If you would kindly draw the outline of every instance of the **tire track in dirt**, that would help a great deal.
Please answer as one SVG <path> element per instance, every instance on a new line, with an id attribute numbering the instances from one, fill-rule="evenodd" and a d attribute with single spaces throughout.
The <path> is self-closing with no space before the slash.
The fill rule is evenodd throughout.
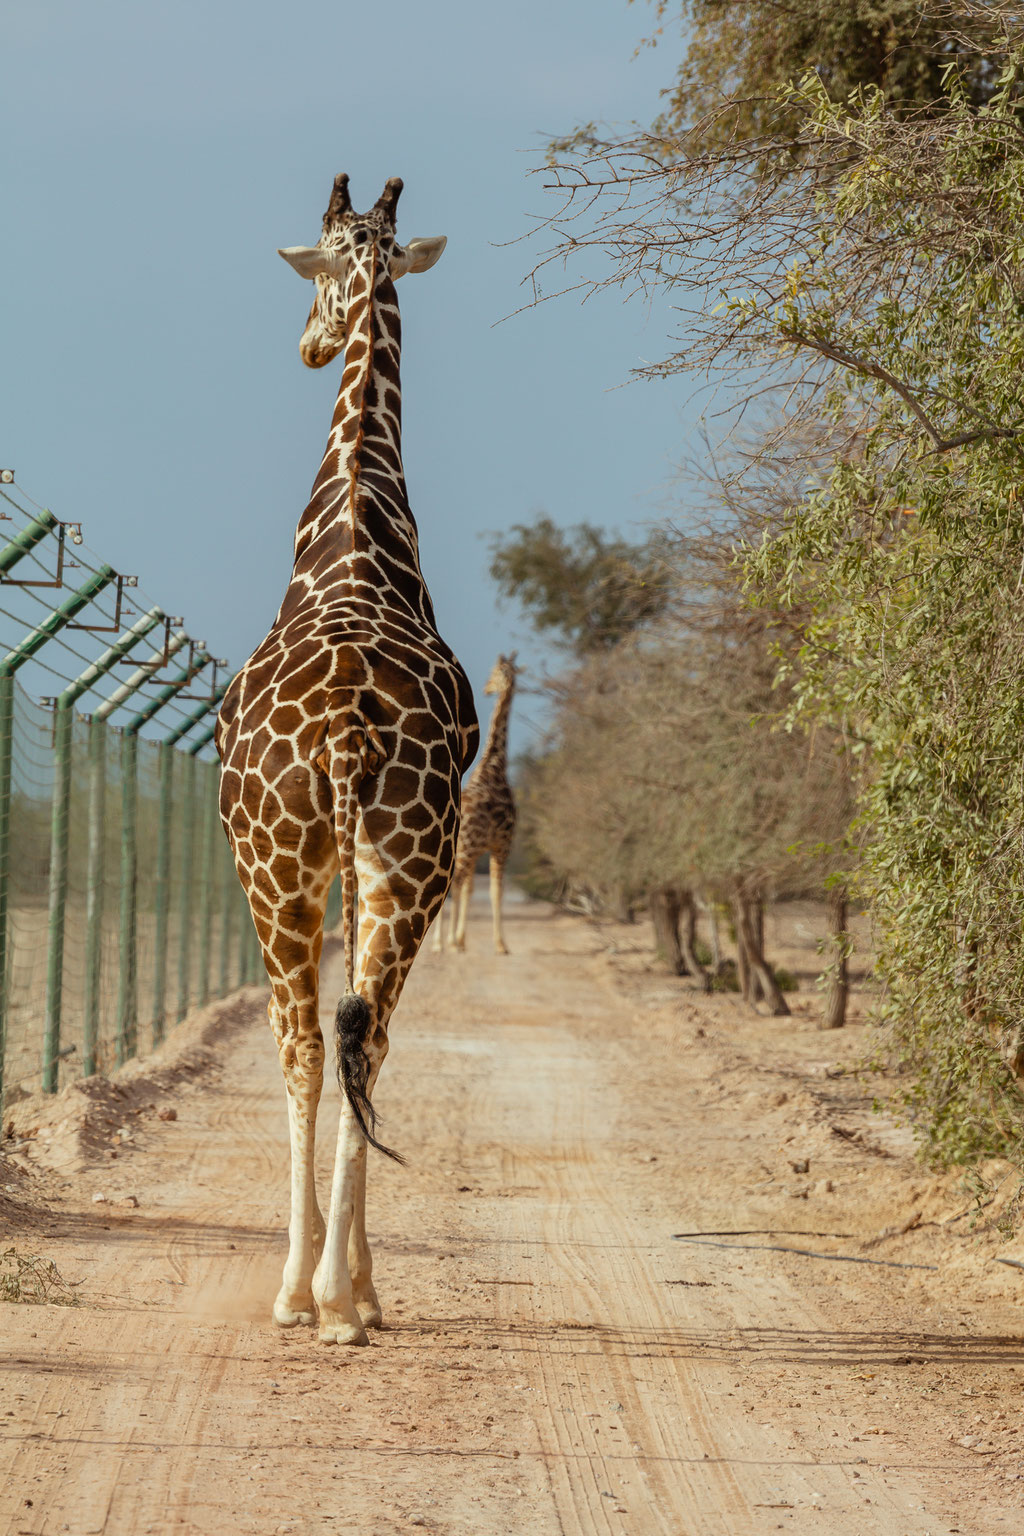
<path id="1" fill-rule="evenodd" d="M 725 1257 L 733 1285 L 728 1304 L 680 1289 L 667 1301 L 666 1272 L 679 1256 L 670 1248 L 670 1214 L 662 1221 L 640 1218 L 623 1189 L 620 1149 L 624 1140 L 643 1140 L 636 1127 L 622 1126 L 624 1094 L 634 1064 L 617 1031 L 572 1030 L 573 1020 L 597 1020 L 622 1003 L 586 975 L 586 930 L 565 933 L 577 964 L 552 968 L 537 946 L 518 945 L 509 960 L 477 952 L 444 958 L 459 1016 L 487 1017 L 494 1077 L 470 1102 L 465 1148 L 505 1131 L 501 1179 L 507 1187 L 536 1189 L 538 1194 L 492 1204 L 493 1222 L 506 1240 L 507 1282 L 494 1290 L 496 1323 L 506 1326 L 515 1358 L 528 1332 L 538 1431 L 562 1530 L 589 1536 L 618 1536 L 634 1529 L 669 1536 L 692 1530 L 711 1536 L 774 1531 L 793 1510 L 838 1536 L 940 1536 L 948 1527 L 928 1513 L 913 1482 L 894 1491 L 857 1457 L 829 1465 L 803 1457 L 790 1432 L 755 1424 L 728 1401 L 729 1387 L 748 1364 L 745 1330 L 770 1318 L 775 1330 L 827 1327 L 825 1320 L 770 1267 Z M 507 1005 L 496 1015 L 493 992 L 504 985 Z M 522 1003 L 543 996 L 543 1009 Z M 557 1023 L 561 1004 L 570 1027 Z"/>
<path id="2" fill-rule="evenodd" d="M 727 1158 L 737 1135 L 728 1100 L 711 1110 L 685 1057 L 645 1060 L 643 1026 L 594 960 L 591 929 L 524 902 L 509 913 L 510 958 L 489 955 L 486 910 L 475 904 L 467 955 L 421 956 L 402 1002 L 379 1099 L 392 1137 L 413 1159 L 407 1171 L 373 1162 L 369 1216 L 388 1328 L 368 1350 L 325 1350 L 303 1329 L 280 1335 L 267 1322 L 286 1247 L 288 1146 L 283 1088 L 261 1000 L 254 998 L 251 1024 L 224 1041 L 218 1072 L 181 1095 L 177 1122 L 143 1130 L 135 1151 L 82 1177 L 44 1245 L 70 1279 L 82 1279 L 86 1305 L 74 1310 L 5 1307 L 4 1410 L 0 1420 L 0 1535 L 260 1536 L 348 1531 L 360 1536 L 522 1536 L 763 1536 L 780 1529 L 825 1536 L 946 1536 L 951 1524 L 919 1495 L 915 1466 L 869 1465 L 842 1441 L 814 1442 L 814 1404 L 775 1414 L 771 1385 L 805 1333 L 855 1359 L 858 1335 L 799 1288 L 775 1255 L 679 1249 L 670 1232 L 708 1215 L 701 1167 Z M 317 1179 L 324 1193 L 333 1149 L 337 1097 L 326 1093 Z M 679 1177 L 666 1189 L 646 1162 L 670 1141 L 681 1157 Z M 89 1204 L 94 1188 L 138 1191 L 138 1211 Z M 669 1110 L 655 1107 L 650 1074 L 670 1085 Z M 329 1017 L 338 961 L 326 965 L 325 1019 Z M 735 1225 L 756 1226 L 736 1196 Z"/>

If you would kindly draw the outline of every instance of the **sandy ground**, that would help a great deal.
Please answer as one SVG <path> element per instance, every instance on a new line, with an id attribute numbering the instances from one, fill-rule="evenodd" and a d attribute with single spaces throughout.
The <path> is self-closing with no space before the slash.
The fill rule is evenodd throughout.
<path id="1" fill-rule="evenodd" d="M 933 1177 L 912 1159 L 906 1135 L 870 1111 L 870 1089 L 844 1069 L 865 1045 L 863 1027 L 825 1036 L 813 1029 L 813 997 L 800 992 L 794 1020 L 751 1019 L 731 996 L 702 999 L 656 969 L 643 929 L 589 923 L 522 900 L 509 909 L 509 958 L 489 954 L 486 909 L 476 901 L 466 956 L 422 954 L 395 1020 L 379 1096 L 387 1138 L 411 1157 L 408 1170 L 372 1160 L 368 1218 L 387 1325 L 369 1349 L 324 1349 L 308 1331 L 277 1332 L 267 1321 L 285 1249 L 287 1138 L 283 1090 L 256 988 L 178 1032 L 158 1056 L 107 1087 L 67 1092 L 43 1113 L 31 1101 L 14 1106 L 1 1244 L 55 1261 L 80 1298 L 78 1307 L 1 1305 L 0 1532 L 12 1535 L 319 1533 L 572 1536 L 744 1536 L 781 1530 L 835 1536 L 985 1536 L 1024 1525 L 1022 1272 L 995 1260 L 1024 1255 L 1020 1238 L 1006 1244 L 952 1176 Z M 813 969 L 813 934 L 797 913 L 783 959 Z M 327 1095 L 320 1167 L 326 1184 L 337 1103 Z M 338 991 L 338 953 L 326 964 L 326 998 Z"/>

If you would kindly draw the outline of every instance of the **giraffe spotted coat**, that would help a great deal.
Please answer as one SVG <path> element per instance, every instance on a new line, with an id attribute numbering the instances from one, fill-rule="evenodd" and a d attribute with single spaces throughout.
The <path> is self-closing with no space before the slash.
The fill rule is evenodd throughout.
<path id="1" fill-rule="evenodd" d="M 462 810 L 455 869 L 452 885 L 450 943 L 457 949 L 464 949 L 467 911 L 475 868 L 481 856 L 490 855 L 490 884 L 494 943 L 497 953 L 508 953 L 503 934 L 502 905 L 504 870 L 509 856 L 516 823 L 516 806 L 508 778 L 507 748 L 508 728 L 512 700 L 519 672 L 513 655 L 499 657 L 483 691 L 497 696 L 484 751 L 468 783 L 463 787 Z M 440 922 L 435 937 L 435 948 L 441 948 Z"/>
<path id="2" fill-rule="evenodd" d="M 291 579 L 272 629 L 232 683 L 220 711 L 221 813 L 261 945 L 272 992 L 269 1014 L 286 1083 L 292 1144 L 292 1204 L 289 1255 L 273 1315 L 281 1326 L 318 1321 L 325 1342 L 366 1342 L 365 1328 L 381 1322 L 365 1235 L 365 1135 L 374 1125 L 368 1097 L 387 1049 L 387 1023 L 428 924 L 445 899 L 455 861 L 461 778 L 478 746 L 478 727 L 468 678 L 438 630 L 419 562 L 417 529 L 407 499 L 401 452 L 400 327 L 395 280 L 406 272 L 426 271 L 442 254 L 444 239 L 396 243 L 394 214 L 402 183 L 393 179 L 369 214 L 353 213 L 346 177 L 338 177 L 317 246 L 280 253 L 317 288 L 299 350 L 308 367 L 323 367 L 345 347 L 345 365 L 326 450 L 296 534 Z M 313 1145 L 325 1056 L 319 1018 L 318 973 L 327 893 L 341 868 L 347 994 L 339 1008 L 339 1069 L 357 1055 L 363 1094 L 351 1089 L 343 1107 L 326 1232 L 313 1186 Z"/>

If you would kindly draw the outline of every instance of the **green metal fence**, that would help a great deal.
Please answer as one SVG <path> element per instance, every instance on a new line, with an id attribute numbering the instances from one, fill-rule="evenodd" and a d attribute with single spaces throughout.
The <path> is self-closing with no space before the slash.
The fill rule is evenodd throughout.
<path id="1" fill-rule="evenodd" d="M 0 546 L 0 1095 L 9 1100 L 33 1086 L 53 1093 L 73 1076 L 106 1071 L 154 1047 L 189 1010 L 264 976 L 256 936 L 218 819 L 216 765 L 211 746 L 217 706 L 227 686 L 216 660 L 155 604 L 145 608 L 124 589 L 135 582 L 65 546 L 68 537 L 81 544 L 80 530 L 41 508 L 33 511 L 0 471 L 0 517 L 15 525 Z M 33 698 L 32 684 L 58 690 Z M 84 631 L 107 640 L 100 652 Z"/>

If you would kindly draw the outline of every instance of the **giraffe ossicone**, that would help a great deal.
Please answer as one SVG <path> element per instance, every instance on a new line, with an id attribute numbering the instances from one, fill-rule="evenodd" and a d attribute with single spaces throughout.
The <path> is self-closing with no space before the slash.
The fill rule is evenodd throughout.
<path id="1" fill-rule="evenodd" d="M 393 178 L 368 214 L 353 212 L 346 176 L 338 176 L 316 247 L 290 247 L 281 254 L 317 287 L 299 348 L 306 365 L 321 368 L 345 349 L 345 363 L 324 457 L 296 532 L 292 574 L 279 612 L 268 634 L 233 681 L 220 710 L 217 743 L 221 759 L 221 814 L 258 935 L 271 988 L 269 1014 L 286 1085 L 291 1148 L 291 1204 L 288 1257 L 272 1315 L 280 1326 L 317 1322 L 326 1343 L 367 1343 L 366 1330 L 381 1323 L 365 1229 L 366 1143 L 387 1151 L 377 1139 L 371 1093 L 388 1047 L 387 1024 L 428 925 L 443 903 L 454 868 L 462 776 L 474 757 L 480 736 L 469 682 L 455 655 L 439 635 L 419 561 L 417 528 L 408 503 L 401 454 L 400 321 L 394 282 L 406 273 L 427 271 L 442 254 L 443 237 L 397 243 L 394 219 L 402 182 Z M 340 870 L 346 984 L 335 1022 L 335 1057 L 343 1097 L 329 1207 L 325 1223 L 314 1188 L 314 1140 L 326 1051 L 319 1022 L 319 965 L 328 890 Z"/>
<path id="2" fill-rule="evenodd" d="M 516 822 L 515 798 L 508 780 L 507 752 L 509 719 L 516 682 L 523 669 L 516 666 L 516 651 L 508 656 L 500 654 L 483 691 L 497 696 L 485 746 L 479 761 L 464 789 L 455 868 L 450 898 L 449 947 L 464 950 L 468 909 L 476 865 L 482 856 L 489 855 L 490 892 L 495 953 L 508 954 L 504 937 L 502 912 L 504 872 L 512 844 Z M 433 947 L 436 952 L 443 947 L 442 922 L 439 917 L 434 930 Z"/>

